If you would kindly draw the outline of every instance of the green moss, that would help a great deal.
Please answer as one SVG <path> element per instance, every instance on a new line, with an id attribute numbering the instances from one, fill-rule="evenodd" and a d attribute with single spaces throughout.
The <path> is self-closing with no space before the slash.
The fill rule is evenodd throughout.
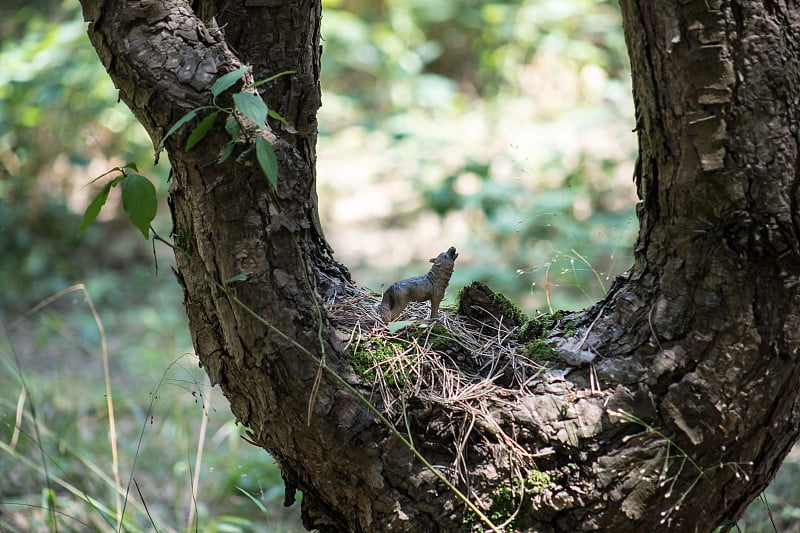
<path id="1" fill-rule="evenodd" d="M 537 338 L 526 344 L 523 350 L 524 355 L 535 362 L 544 365 L 551 364 L 558 361 L 557 351 L 552 341 L 545 338 Z"/>
<path id="2" fill-rule="evenodd" d="M 469 294 L 471 299 L 473 299 L 491 315 L 496 319 L 503 318 L 504 323 L 508 324 L 510 322 L 516 326 L 520 326 L 528 321 L 529 317 L 517 304 L 501 293 L 494 291 L 484 284 L 474 280 L 470 285 L 461 288 L 457 293 L 456 300 L 458 312 L 460 314 L 471 316 L 464 299 L 465 294 Z"/>
<path id="3" fill-rule="evenodd" d="M 544 314 L 532 317 L 521 327 L 517 337 L 524 342 L 533 339 L 545 337 L 550 333 L 569 312 L 560 310 L 550 314 Z M 574 326 L 572 326 L 572 331 L 574 335 Z"/>
<path id="4" fill-rule="evenodd" d="M 456 309 L 460 309 L 461 305 L 461 302 L 464 290 L 465 290 L 465 286 L 463 286 L 457 290 L 455 299 L 456 305 Z"/>
<path id="5" fill-rule="evenodd" d="M 499 524 L 507 521 L 515 512 L 519 511 L 515 517 L 506 527 L 506 531 L 514 531 L 528 528 L 534 509 L 534 503 L 531 498 L 532 495 L 541 495 L 551 487 L 551 478 L 547 473 L 536 470 L 531 470 L 523 482 L 519 479 L 515 479 L 510 483 L 503 484 L 492 493 L 492 500 L 487 515 L 493 523 Z M 523 503 L 519 501 L 524 498 Z"/>
<path id="6" fill-rule="evenodd" d="M 430 332 L 429 340 L 431 349 L 442 352 L 459 352 L 466 351 L 466 348 L 453 337 L 452 333 L 441 325 L 435 325 Z"/>
<path id="7" fill-rule="evenodd" d="M 494 296 L 494 301 L 504 309 L 503 315 L 511 320 L 514 324 L 523 324 L 527 322 L 529 317 L 515 302 L 511 300 L 501 293 L 495 291 Z"/>
<path id="8" fill-rule="evenodd" d="M 188 231 L 181 226 L 176 225 L 174 232 L 174 244 L 175 248 L 186 253 L 190 253 L 192 244 Z"/>
<path id="9" fill-rule="evenodd" d="M 528 340 L 544 336 L 548 331 L 547 322 L 541 320 L 539 316 L 535 318 L 532 318 L 521 327 L 517 335 L 520 340 L 524 342 Z M 547 316 L 546 314 L 541 316 Z"/>
<path id="10" fill-rule="evenodd" d="M 563 332 L 565 338 L 574 337 L 576 332 L 576 326 L 574 321 L 568 321 L 562 324 Z"/>
<path id="11" fill-rule="evenodd" d="M 497 489 L 492 493 L 493 498 L 487 515 L 493 523 L 498 524 L 505 522 L 515 511 L 518 508 L 520 495 L 514 487 L 510 485 L 503 485 Z M 505 528 L 509 531 L 513 531 L 515 520 Z"/>
<path id="12" fill-rule="evenodd" d="M 525 481 L 525 486 L 527 490 L 535 494 L 542 494 L 551 486 L 551 480 L 549 475 L 543 472 L 536 470 L 532 470 L 529 474 Z"/>
<path id="13" fill-rule="evenodd" d="M 396 356 L 398 352 L 398 348 L 402 350 L 401 344 L 396 341 L 390 341 L 376 336 L 375 338 L 361 339 L 361 341 L 350 345 L 349 350 L 349 358 L 352 365 L 357 374 L 363 379 L 371 381 L 376 378 L 376 368 L 380 363 Z M 388 371 L 384 376 L 388 384 L 402 384 L 404 381 L 404 376 L 398 372 L 394 371 Z"/>
<path id="14" fill-rule="evenodd" d="M 433 335 L 444 336 L 449 336 L 451 335 L 449 330 L 448 330 L 443 326 L 439 324 L 434 324 L 432 328 L 431 327 L 431 332 Z"/>

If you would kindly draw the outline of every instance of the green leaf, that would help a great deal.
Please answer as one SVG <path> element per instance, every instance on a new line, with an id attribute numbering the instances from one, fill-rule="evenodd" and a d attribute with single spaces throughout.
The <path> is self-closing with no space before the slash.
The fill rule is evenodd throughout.
<path id="1" fill-rule="evenodd" d="M 211 89 L 211 93 L 215 97 L 221 94 L 226 90 L 231 87 L 239 80 L 240 80 L 249 69 L 249 66 L 245 66 L 225 74 L 216 80 Z"/>
<path id="2" fill-rule="evenodd" d="M 251 85 L 254 88 L 260 86 L 282 76 L 291 74 L 295 74 L 297 72 L 294 70 L 286 70 L 288 71 L 283 71 L 267 78 L 259 81 Z"/>
<path id="3" fill-rule="evenodd" d="M 81 235 L 85 230 L 97 217 L 102 207 L 107 200 L 109 192 L 113 182 L 108 182 L 101 190 L 87 207 L 84 214 L 79 228 L 76 235 Z"/>
<path id="4" fill-rule="evenodd" d="M 232 153 L 235 147 L 236 143 L 236 139 L 233 139 L 227 143 L 224 149 L 217 162 L 217 164 L 223 163 Z"/>
<path id="5" fill-rule="evenodd" d="M 256 139 L 256 154 L 260 166 L 269 183 L 277 190 L 277 176 L 278 172 L 276 155 L 272 146 L 265 138 L 259 136 Z"/>
<path id="6" fill-rule="evenodd" d="M 261 503 L 260 498 L 256 498 L 256 497 L 252 495 L 244 489 L 238 486 L 236 486 L 237 489 L 248 497 L 259 509 L 266 517 L 270 511 Z M 248 526 L 251 524 L 243 524 L 241 525 Z"/>
<path id="7" fill-rule="evenodd" d="M 149 228 L 150 224 L 155 217 L 157 209 L 157 199 L 155 187 L 146 177 L 138 174 L 128 174 L 121 183 L 123 207 L 135 226 L 141 231 L 145 238 L 149 238 Z"/>
<path id="8" fill-rule="evenodd" d="M 397 321 L 389 323 L 387 327 L 391 333 L 395 333 L 407 326 L 409 326 L 415 322 L 412 320 L 400 320 L 402 321 Z"/>
<path id="9" fill-rule="evenodd" d="M 114 172 L 124 172 L 124 167 L 115 167 L 111 169 L 98 176 L 89 182 L 89 186 L 105 176 Z"/>
<path id="10" fill-rule="evenodd" d="M 183 125 L 195 118 L 198 112 L 201 108 L 196 108 L 190 111 L 175 123 L 168 131 L 161 140 L 157 148 L 160 150 L 162 149 L 167 138 L 175 132 L 179 128 Z"/>
<path id="11" fill-rule="evenodd" d="M 268 115 L 274 119 L 278 120 L 279 121 L 286 126 L 290 128 L 292 128 L 291 127 L 284 117 L 283 118 L 280 114 L 275 111 L 271 109 L 269 110 L 268 111 Z"/>
<path id="12" fill-rule="evenodd" d="M 242 136 L 243 132 L 240 125 L 234 116 L 229 116 L 226 121 L 225 125 L 225 129 L 228 134 L 233 138 L 237 138 Z"/>
<path id="13" fill-rule="evenodd" d="M 259 97 L 252 93 L 241 92 L 233 94 L 233 99 L 236 109 L 244 115 L 254 121 L 258 127 L 263 126 L 266 120 L 268 110 L 265 102 Z"/>
<path id="14" fill-rule="evenodd" d="M 248 278 L 247 274 L 241 273 L 228 279 L 224 281 L 224 284 L 228 284 L 233 282 L 242 281 L 246 281 Z"/>
<path id="15" fill-rule="evenodd" d="M 190 134 L 187 140 L 185 150 L 188 151 L 204 138 L 213 125 L 220 111 L 215 111 L 201 120 L 195 127 Z"/>

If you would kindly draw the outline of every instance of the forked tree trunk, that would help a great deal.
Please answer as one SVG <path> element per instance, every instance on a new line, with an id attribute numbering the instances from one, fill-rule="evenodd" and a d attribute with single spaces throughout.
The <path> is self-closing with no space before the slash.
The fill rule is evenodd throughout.
<path id="1" fill-rule="evenodd" d="M 717 524 L 736 519 L 768 483 L 799 434 L 800 320 L 799 177 L 800 7 L 781 2 L 624 0 L 622 4 L 626 37 L 631 55 L 641 153 L 636 172 L 641 228 L 631 272 L 616 282 L 606 299 L 574 320 L 574 333 L 596 357 L 594 367 L 605 394 L 588 394 L 590 367 L 575 369 L 560 382 L 555 375 L 525 388 L 508 388 L 484 400 L 500 430 L 513 437 L 533 461 L 521 466 L 491 428 L 480 427 L 460 452 L 469 473 L 459 486 L 484 509 L 495 509 L 516 476 L 545 480 L 529 491 L 514 524 L 529 531 L 712 531 Z M 358 387 L 323 302 L 335 297 L 349 284 L 346 270 L 333 261 L 318 222 L 315 189 L 316 112 L 319 106 L 319 1 L 198 1 L 194 11 L 183 0 L 82 0 L 91 40 L 121 95 L 156 143 L 188 109 L 211 103 L 210 87 L 220 75 L 251 63 L 255 80 L 288 70 L 297 71 L 262 87 L 264 100 L 295 128 L 270 121 L 279 169 L 277 193 L 271 193 L 253 155 L 241 146 L 224 164 L 215 163 L 227 139 L 222 118 L 197 148 L 183 151 L 189 127 L 179 131 L 165 142 L 173 170 L 171 194 L 177 265 L 196 351 L 213 384 L 221 387 L 237 420 L 251 429 L 250 438 L 280 462 L 291 498 L 295 487 L 303 492 L 303 522 L 322 531 L 456 531 L 484 527 L 353 394 L 323 371 L 306 350 Z M 409 397 L 405 432 L 430 462 L 447 473 L 456 453 L 450 425 L 456 416 L 444 406 Z M 241 274 L 248 279 L 226 285 L 225 281 Z M 247 306 L 271 326 L 253 318 Z"/>

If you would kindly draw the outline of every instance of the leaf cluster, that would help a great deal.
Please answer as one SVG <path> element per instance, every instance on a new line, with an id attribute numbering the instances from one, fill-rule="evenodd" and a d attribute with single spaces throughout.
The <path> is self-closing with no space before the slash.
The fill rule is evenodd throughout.
<path id="1" fill-rule="evenodd" d="M 140 174 L 135 173 L 138 169 L 134 163 L 129 163 L 124 166 L 114 168 L 98 177 L 94 181 L 113 173 L 118 173 L 114 178 L 106 183 L 85 210 L 78 232 L 79 236 L 97 217 L 101 209 L 106 202 L 111 188 L 120 186 L 122 193 L 123 208 L 133 223 L 146 239 L 149 238 L 150 225 L 157 212 L 157 200 L 156 189 L 150 180 Z"/>
<path id="2" fill-rule="evenodd" d="M 225 107 L 217 103 L 217 98 L 241 80 L 251 67 L 245 66 L 225 74 L 216 80 L 211 89 L 213 105 L 194 108 L 177 121 L 165 134 L 158 146 L 158 151 L 163 149 L 165 141 L 180 128 L 196 119 L 203 111 L 212 110 L 192 128 L 186 141 L 185 150 L 189 151 L 204 139 L 221 113 L 228 115 L 226 131 L 232 136 L 217 162 L 222 164 L 231 154 L 236 144 L 242 140 L 250 140 L 250 135 L 240 121 L 241 117 L 246 117 L 257 126 L 254 143 L 256 155 L 260 168 L 273 189 L 277 189 L 277 159 L 272 145 L 260 133 L 269 115 L 289 126 L 277 112 L 268 109 L 267 104 L 252 90 L 280 76 L 294 73 L 294 71 L 285 71 L 260 81 L 243 86 L 243 90 L 232 95 L 233 107 Z M 96 219 L 105 203 L 112 187 L 120 186 L 122 191 L 123 208 L 135 225 L 147 240 L 157 209 L 156 189 L 147 177 L 137 173 L 138 169 L 133 162 L 114 168 L 95 178 L 93 182 L 116 172 L 115 177 L 106 183 L 85 210 L 78 232 L 79 236 Z"/>
<path id="3" fill-rule="evenodd" d="M 277 188 L 277 159 L 272 145 L 260 134 L 268 117 L 278 120 L 288 127 L 288 122 L 277 112 L 268 108 L 267 104 L 257 94 L 254 89 L 281 76 L 295 73 L 295 71 L 284 71 L 254 83 L 243 85 L 242 90 L 232 95 L 233 106 L 224 106 L 217 102 L 218 97 L 236 85 L 252 67 L 245 66 L 225 74 L 216 80 L 211 89 L 213 105 L 196 107 L 188 112 L 170 128 L 159 143 L 158 150 L 163 149 L 165 141 L 180 128 L 196 119 L 202 112 L 211 111 L 194 126 L 186 140 L 185 150 L 189 151 L 204 139 L 221 113 L 227 115 L 226 130 L 231 137 L 218 159 L 218 163 L 224 162 L 232 153 L 237 143 L 243 140 L 249 140 L 252 135 L 251 130 L 243 125 L 240 118 L 245 117 L 257 125 L 254 137 L 256 156 L 261 170 L 273 188 Z"/>

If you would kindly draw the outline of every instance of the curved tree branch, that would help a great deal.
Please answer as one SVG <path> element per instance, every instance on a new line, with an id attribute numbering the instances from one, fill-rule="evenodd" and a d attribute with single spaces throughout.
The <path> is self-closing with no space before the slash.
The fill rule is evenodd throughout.
<path id="1" fill-rule="evenodd" d="M 800 432 L 797 384 L 800 352 L 798 169 L 798 103 L 800 47 L 789 29 L 798 26 L 798 9 L 750 2 L 715 3 L 697 0 L 678 4 L 628 0 L 621 4 L 632 61 L 641 153 L 636 173 L 641 227 L 633 270 L 616 282 L 603 302 L 570 318 L 570 331 L 555 329 L 549 340 L 596 357 L 591 366 L 544 374 L 523 384 L 445 364 L 440 369 L 481 390 L 480 404 L 450 405 L 430 390 L 403 395 L 403 421 L 410 440 L 437 470 L 448 473 L 481 508 L 514 517 L 517 528 L 540 531 L 609 530 L 709 530 L 726 519 L 735 519 L 772 476 Z M 458 531 L 477 527 L 459 498 L 443 486 L 354 394 L 321 370 L 319 360 L 367 396 L 373 386 L 354 375 L 327 305 L 356 294 L 345 269 L 333 261 L 318 221 L 315 188 L 316 111 L 319 106 L 319 2 L 199 1 L 194 10 L 182 0 L 82 0 L 91 40 L 120 93 L 157 145 L 170 127 L 190 109 L 211 103 L 210 87 L 219 76 L 249 63 L 257 80 L 288 69 L 297 72 L 264 86 L 262 98 L 294 127 L 270 121 L 279 168 L 278 189 L 271 189 L 246 145 L 222 164 L 216 162 L 228 138 L 221 118 L 197 148 L 184 152 L 187 131 L 179 131 L 165 142 L 174 174 L 170 198 L 177 263 L 195 348 L 213 384 L 220 386 L 252 442 L 268 450 L 282 466 L 289 503 L 296 488 L 302 489 L 304 522 L 323 531 Z M 482 328 L 475 317 L 459 317 L 465 327 Z M 581 342 L 565 343 L 571 334 Z"/>

